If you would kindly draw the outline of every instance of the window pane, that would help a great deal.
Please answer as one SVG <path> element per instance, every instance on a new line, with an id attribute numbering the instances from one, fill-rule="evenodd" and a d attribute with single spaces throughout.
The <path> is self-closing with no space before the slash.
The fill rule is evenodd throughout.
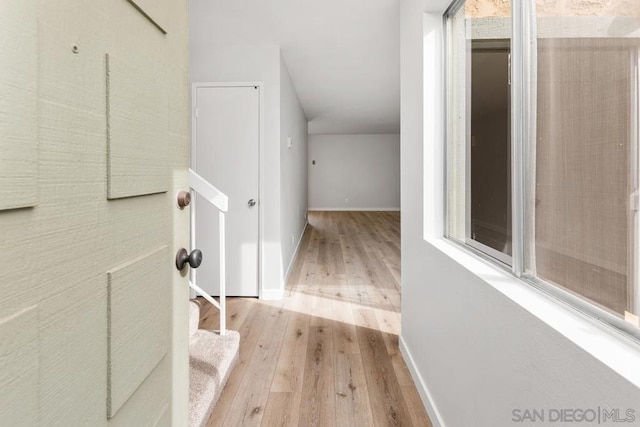
<path id="1" fill-rule="evenodd" d="M 493 2 L 475 0 L 466 2 L 464 6 L 449 17 L 449 84 L 448 198 L 449 236 L 468 244 L 506 262 L 510 262 L 511 249 L 511 165 L 509 61 L 511 24 L 510 13 L 510 3 L 505 1 Z"/>
<path id="2" fill-rule="evenodd" d="M 533 183 L 528 199 L 532 215 L 527 215 L 529 237 L 533 237 L 526 258 L 529 273 L 565 288 L 619 315 L 638 311 L 634 298 L 637 278 L 635 272 L 635 212 L 632 205 L 633 195 L 637 188 L 637 136 L 638 56 L 640 29 L 640 2 L 577 2 L 537 0 L 537 81 L 536 134 L 534 140 L 529 141 L 528 164 Z"/>
<path id="3" fill-rule="evenodd" d="M 471 106 L 470 185 L 470 234 L 469 238 L 511 256 L 511 211 L 510 182 L 511 178 L 510 95 L 508 78 L 509 60 L 509 47 L 507 42 L 501 46 L 494 43 L 481 43 L 473 43 L 471 54 Z"/>

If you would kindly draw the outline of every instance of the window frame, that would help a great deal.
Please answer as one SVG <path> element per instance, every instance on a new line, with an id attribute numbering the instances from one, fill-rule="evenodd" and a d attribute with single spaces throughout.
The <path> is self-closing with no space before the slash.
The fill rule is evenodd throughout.
<path id="1" fill-rule="evenodd" d="M 509 271 L 518 279 L 526 284 L 551 297 L 560 304 L 570 307 L 608 327 L 609 331 L 633 340 L 636 344 L 640 343 L 640 328 L 585 297 L 528 273 L 525 267 L 527 174 L 525 169 L 527 145 L 536 138 L 537 89 L 534 81 L 537 71 L 535 67 L 537 55 L 536 12 L 535 0 L 511 0 L 511 64 L 510 71 L 511 93 L 511 181 L 512 255 L 509 257 L 470 238 L 469 231 L 470 216 L 469 155 L 469 141 L 465 141 L 465 163 L 467 184 L 465 188 L 465 237 L 463 242 L 451 236 L 451 214 L 449 206 L 450 188 L 450 153 L 452 117 L 452 104 L 451 99 L 453 78 L 452 73 L 455 44 L 451 42 L 452 34 L 451 17 L 464 7 L 467 0 L 454 0 L 443 14 L 443 40 L 444 88 L 443 105 L 444 111 L 443 142 L 444 180 L 443 203 L 444 209 L 443 224 L 444 238 L 498 268 Z M 633 105 L 633 136 L 635 141 L 632 147 L 636 188 L 640 187 L 640 50 L 638 50 L 635 72 L 636 87 Z M 634 254 L 633 272 L 635 285 L 633 299 L 635 307 L 640 311 L 640 259 Z M 635 254 L 640 250 L 640 212 L 636 210 L 631 240 L 635 242 Z M 636 190 L 636 205 L 638 197 Z"/>

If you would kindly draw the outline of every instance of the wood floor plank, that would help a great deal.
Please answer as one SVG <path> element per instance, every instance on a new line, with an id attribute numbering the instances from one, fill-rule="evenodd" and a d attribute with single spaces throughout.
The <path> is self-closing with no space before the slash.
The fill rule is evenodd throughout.
<path id="1" fill-rule="evenodd" d="M 395 289 L 399 289 L 400 285 L 387 267 L 382 257 L 378 253 L 374 252 L 368 252 L 366 260 L 368 267 L 374 272 L 377 277 L 379 285 L 383 288 L 391 290 Z"/>
<path id="2" fill-rule="evenodd" d="M 319 326 L 310 328 L 310 335 L 308 344 L 301 403 L 298 425 L 303 426 L 335 426 L 335 378 L 332 327 Z"/>
<path id="3" fill-rule="evenodd" d="M 371 406 L 369 398 L 362 360 L 359 354 L 346 354 L 338 352 L 336 355 L 336 422 L 337 426 L 351 427 L 354 426 L 370 426 L 374 424 L 373 422 Z"/>
<path id="4" fill-rule="evenodd" d="M 333 274 L 345 274 L 345 267 L 344 258 L 340 241 L 340 236 L 337 232 L 332 234 L 328 236 L 329 244 L 329 249 L 330 271 Z"/>
<path id="5" fill-rule="evenodd" d="M 352 307 L 349 296 L 344 290 L 348 286 L 346 277 L 340 274 L 339 279 L 340 285 L 333 297 L 332 311 L 331 318 L 335 321 L 331 324 L 334 330 L 334 349 L 337 354 L 359 354 L 360 350 L 357 340 L 357 336 Z"/>
<path id="6" fill-rule="evenodd" d="M 412 384 L 407 386 L 402 386 L 402 391 L 409 409 L 409 413 L 411 417 L 411 424 L 414 426 L 429 427 L 433 427 L 421 399 Z"/>
<path id="7" fill-rule="evenodd" d="M 289 392 L 271 392 L 269 395 L 262 423 L 263 426 L 276 427 L 297 427 L 297 418 L 292 418 L 297 415 L 297 411 L 292 413 L 292 407 L 295 406 L 294 398 L 294 394 Z"/>
<path id="8" fill-rule="evenodd" d="M 375 315 L 389 355 L 398 383 L 402 386 L 413 386 L 413 380 L 399 349 L 399 337 L 394 331 L 400 330 L 401 323 L 399 314 L 383 310 L 375 310 Z"/>
<path id="9" fill-rule="evenodd" d="M 281 349 L 288 320 L 291 312 L 287 310 L 283 310 L 281 306 L 276 305 L 271 306 L 256 348 L 250 362 L 247 367 L 247 371 L 225 419 L 225 425 L 252 426 L 259 426 L 261 423 L 272 382 L 278 356 Z"/>
<path id="10" fill-rule="evenodd" d="M 271 392 L 291 392 L 299 395 L 302 388 L 302 384 L 306 359 L 309 334 L 309 330 L 310 316 L 299 313 L 292 313 L 285 335 L 282 348 L 278 358 L 275 376 L 271 388 Z"/>
<path id="11" fill-rule="evenodd" d="M 227 298 L 227 326 L 241 333 L 240 358 L 209 421 L 208 426 L 352 426 L 393 425 L 431 427 L 413 380 L 398 348 L 398 335 L 400 331 L 400 216 L 398 212 L 309 212 L 309 221 L 288 281 L 284 300 L 275 302 L 263 301 L 252 298 Z M 200 327 L 216 330 L 219 324 L 217 309 L 202 301 Z"/>
<path id="12" fill-rule="evenodd" d="M 401 266 L 393 261 L 388 257 L 385 256 L 383 259 L 385 265 L 394 278 L 394 283 L 399 291 L 400 290 L 401 282 Z"/>
<path id="13" fill-rule="evenodd" d="M 392 293 L 397 294 L 398 300 L 398 306 L 392 306 L 387 295 L 378 283 L 378 279 L 372 271 L 368 264 L 368 259 L 362 248 L 361 243 L 356 236 L 342 238 L 341 241 L 345 255 L 345 263 L 350 294 L 354 302 L 371 307 L 386 308 L 399 311 L 399 294 L 396 289 L 391 289 Z"/>
<path id="14" fill-rule="evenodd" d="M 378 328 L 373 310 L 357 310 L 358 316 L 364 325 L 357 328 L 368 391 L 371 402 L 376 402 L 372 406 L 374 425 L 384 426 L 391 425 L 412 425 L 411 417 L 401 388 L 397 379 L 381 333 Z"/>
<path id="15" fill-rule="evenodd" d="M 333 309 L 332 304 L 332 288 L 331 284 L 327 283 L 325 277 L 327 276 L 320 275 L 320 280 L 317 285 L 306 289 L 311 296 L 309 303 L 307 312 L 311 315 L 310 326 L 314 327 L 321 326 L 331 326 L 331 314 Z"/>
<path id="16" fill-rule="evenodd" d="M 249 369 L 252 357 L 257 348 L 258 339 L 264 329 L 264 325 L 268 314 L 269 306 L 256 304 L 253 308 L 242 325 L 238 330 L 241 336 L 239 354 L 239 359 L 212 414 L 209 421 L 208 426 L 215 426 L 224 425 L 224 421 L 235 401 L 236 395 L 240 388 L 246 373 Z"/>
<path id="17" fill-rule="evenodd" d="M 252 308 L 256 300 L 251 300 L 251 299 L 244 301 L 237 299 L 228 299 L 227 304 L 227 329 L 234 330 L 239 330 L 245 321 L 248 315 L 252 312 Z M 212 330 L 219 330 L 219 310 L 202 298 L 198 298 L 198 302 L 201 306 L 200 321 L 200 328 Z"/>

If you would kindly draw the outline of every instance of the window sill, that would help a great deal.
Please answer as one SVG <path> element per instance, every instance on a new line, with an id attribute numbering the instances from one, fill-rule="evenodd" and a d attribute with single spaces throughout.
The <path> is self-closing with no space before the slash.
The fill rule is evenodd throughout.
<path id="1" fill-rule="evenodd" d="M 434 247 L 457 262 L 466 269 L 556 331 L 640 389 L 640 344 L 622 332 L 574 308 L 524 281 L 517 278 L 502 268 L 486 260 L 457 244 L 444 238 L 426 240 Z"/>

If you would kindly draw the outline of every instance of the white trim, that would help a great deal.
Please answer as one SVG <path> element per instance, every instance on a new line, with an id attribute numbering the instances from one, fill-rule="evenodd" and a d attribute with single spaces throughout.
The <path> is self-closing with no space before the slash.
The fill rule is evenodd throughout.
<path id="1" fill-rule="evenodd" d="M 512 257 L 509 255 L 495 249 L 476 240 L 469 238 L 465 239 L 465 244 L 477 250 L 485 253 L 489 256 L 501 262 L 510 267 L 512 266 Z"/>
<path id="2" fill-rule="evenodd" d="M 401 210 L 399 207 L 395 207 L 391 208 L 387 207 L 381 208 L 363 208 L 349 207 L 339 208 L 317 207 L 312 207 L 308 208 L 308 212 L 315 211 L 339 211 L 343 212 L 356 211 L 369 211 L 398 212 Z"/>
<path id="3" fill-rule="evenodd" d="M 415 385 L 418 391 L 425 409 L 426 409 L 433 427 L 445 427 L 445 424 L 433 398 L 424 380 L 418 370 L 415 362 L 405 342 L 404 337 L 400 334 L 399 341 L 399 349 L 409 370 Z"/>
<path id="4" fill-rule="evenodd" d="M 259 198 L 258 202 L 259 212 L 259 238 L 258 261 L 259 266 L 258 285 L 258 297 L 262 299 L 264 291 L 263 286 L 264 286 L 265 268 L 264 256 L 265 228 L 263 222 L 265 216 L 264 207 L 264 188 L 265 179 L 264 172 L 266 168 L 264 164 L 265 144 L 265 117 L 264 105 L 265 107 L 264 87 L 262 83 L 248 84 L 257 86 L 259 91 L 259 176 Z"/>
<path id="5" fill-rule="evenodd" d="M 263 286 L 264 271 L 265 269 L 263 253 L 264 253 L 264 228 L 263 224 L 264 214 L 263 199 L 264 201 L 264 154 L 265 150 L 264 125 L 264 84 L 260 82 L 192 82 L 191 103 L 192 108 L 191 115 L 191 160 L 197 159 L 196 146 L 196 120 L 194 120 L 197 106 L 196 99 L 197 88 L 234 87 L 257 87 L 259 91 L 259 141 L 258 145 L 259 165 L 259 197 L 258 201 L 259 213 L 258 227 L 259 231 L 258 244 L 258 298 L 264 299 L 262 295 L 264 291 Z M 195 202 L 192 206 L 192 211 L 195 211 Z M 195 164 L 190 165 L 195 171 Z"/>
<path id="6" fill-rule="evenodd" d="M 259 298 L 260 300 L 267 301 L 275 301 L 282 300 L 284 297 L 285 293 L 284 289 L 271 290 L 263 289 Z"/>
<path id="7" fill-rule="evenodd" d="M 284 276 L 283 287 L 286 291 L 286 287 L 288 280 L 289 276 L 291 272 L 301 246 L 301 244 L 308 226 L 310 225 L 306 220 L 298 241 L 295 248 Z"/>

